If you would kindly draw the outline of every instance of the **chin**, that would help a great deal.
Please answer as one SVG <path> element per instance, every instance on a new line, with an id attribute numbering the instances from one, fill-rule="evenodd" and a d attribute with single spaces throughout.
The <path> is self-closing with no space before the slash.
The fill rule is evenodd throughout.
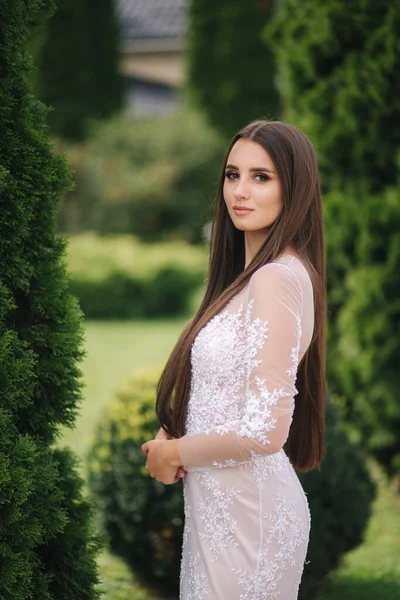
<path id="1" fill-rule="evenodd" d="M 271 227 L 271 224 L 246 223 L 240 222 L 242 223 L 234 222 L 235 226 L 239 229 L 246 231 L 251 231 L 253 232 L 267 230 Z"/>

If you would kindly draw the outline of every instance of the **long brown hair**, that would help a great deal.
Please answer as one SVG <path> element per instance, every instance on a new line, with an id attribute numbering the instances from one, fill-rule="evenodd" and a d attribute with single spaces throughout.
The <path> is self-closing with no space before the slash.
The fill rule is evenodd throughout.
<path id="1" fill-rule="evenodd" d="M 294 126 L 278 121 L 257 120 L 247 125 L 235 135 L 226 153 L 215 202 L 214 215 L 211 231 L 209 263 L 204 297 L 196 313 L 183 330 L 168 360 L 158 383 L 156 409 L 160 423 L 169 435 L 176 438 L 184 436 L 191 377 L 191 347 L 198 333 L 237 294 L 246 286 L 254 272 L 262 266 L 274 260 L 290 245 L 308 270 L 313 286 L 315 315 L 313 338 L 298 367 L 296 385 L 295 409 L 285 450 L 294 467 L 301 472 L 315 468 L 319 469 L 324 455 L 325 396 L 326 283 L 325 264 L 325 248 L 321 193 L 316 155 L 310 140 Z M 233 224 L 224 201 L 223 190 L 226 163 L 232 147 L 239 138 L 250 139 L 260 144 L 270 156 L 281 183 L 283 208 L 280 214 L 273 223 L 261 248 L 245 269 L 245 245 L 244 232 L 237 229 Z"/>

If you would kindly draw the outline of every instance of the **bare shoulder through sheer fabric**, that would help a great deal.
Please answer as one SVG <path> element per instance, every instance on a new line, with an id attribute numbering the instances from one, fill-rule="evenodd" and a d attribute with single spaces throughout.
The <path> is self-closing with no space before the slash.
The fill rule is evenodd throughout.
<path id="1" fill-rule="evenodd" d="M 256 271 L 245 288 L 199 332 L 191 348 L 192 378 L 185 435 L 179 439 L 178 447 L 187 475 L 183 480 L 185 515 L 180 584 L 180 600 L 244 600 L 296 600 L 306 557 L 311 523 L 307 499 L 296 473 L 283 449 L 291 424 L 297 390 L 295 386 L 298 365 L 312 338 L 314 323 L 313 289 L 309 274 L 299 258 L 284 253 L 279 258 Z"/>

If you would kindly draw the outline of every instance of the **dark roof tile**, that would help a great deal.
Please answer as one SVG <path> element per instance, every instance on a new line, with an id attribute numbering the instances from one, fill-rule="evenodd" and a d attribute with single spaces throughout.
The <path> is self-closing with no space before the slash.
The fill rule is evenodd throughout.
<path id="1" fill-rule="evenodd" d="M 122 25 L 122 36 L 124 40 L 147 40 L 164 38 L 178 39 L 182 39 L 186 31 L 187 15 L 187 0 L 117 0 L 117 9 Z"/>

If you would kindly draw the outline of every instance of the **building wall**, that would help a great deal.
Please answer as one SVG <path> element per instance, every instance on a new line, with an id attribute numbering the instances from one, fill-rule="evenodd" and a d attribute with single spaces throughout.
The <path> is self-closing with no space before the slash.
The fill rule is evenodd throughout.
<path id="1" fill-rule="evenodd" d="M 121 71 L 124 76 L 157 83 L 177 88 L 183 84 L 184 78 L 184 56 L 181 50 L 161 50 L 157 51 L 148 51 L 124 52 L 122 59 Z"/>

